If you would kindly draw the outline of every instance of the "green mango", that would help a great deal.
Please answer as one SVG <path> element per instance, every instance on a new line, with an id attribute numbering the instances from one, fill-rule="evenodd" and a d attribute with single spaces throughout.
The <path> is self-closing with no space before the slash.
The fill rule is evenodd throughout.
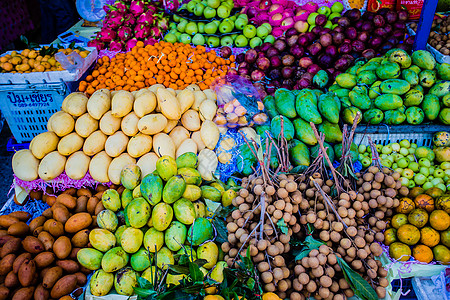
<path id="1" fill-rule="evenodd" d="M 439 119 L 442 123 L 446 125 L 450 125 L 450 108 L 445 108 L 441 110 L 439 114 Z"/>
<path id="2" fill-rule="evenodd" d="M 293 121 L 293 123 L 295 130 L 295 137 L 301 141 L 308 145 L 313 145 L 317 144 L 317 140 L 314 134 L 314 132 L 310 124 L 302 119 L 303 118 L 298 118 Z"/>
<path id="3" fill-rule="evenodd" d="M 381 92 L 387 94 L 391 94 L 402 95 L 409 91 L 411 86 L 410 85 L 406 80 L 398 79 L 390 79 L 383 81 L 380 86 Z"/>
<path id="4" fill-rule="evenodd" d="M 323 123 L 318 126 L 318 131 L 324 133 L 325 135 L 325 141 L 331 143 L 335 143 L 342 142 L 342 133 L 340 129 L 338 124 L 331 123 L 325 120 Z"/>
<path id="5" fill-rule="evenodd" d="M 229 267 L 225 261 L 218 261 L 214 269 L 211 271 L 210 278 L 216 281 L 217 282 L 222 283 L 224 279 L 224 269 Z"/>
<path id="6" fill-rule="evenodd" d="M 168 268 L 169 265 L 174 265 L 175 262 L 173 254 L 167 247 L 163 247 L 156 253 L 157 259 L 156 257 L 157 262 L 157 266 L 160 270 L 164 270 Z"/>
<path id="7" fill-rule="evenodd" d="M 435 84 L 437 79 L 436 76 L 436 72 L 433 70 L 424 70 L 419 73 L 419 83 L 422 87 L 426 88 L 430 88 L 431 87 Z"/>
<path id="8" fill-rule="evenodd" d="M 359 73 L 357 77 L 357 82 L 361 84 L 363 84 L 372 85 L 377 79 L 377 77 L 374 71 L 363 71 Z"/>
<path id="9" fill-rule="evenodd" d="M 199 187 L 195 185 L 186 185 L 186 188 L 182 196 L 182 197 L 191 201 L 195 201 L 199 199 L 201 196 L 202 191 L 201 191 L 200 187 Z"/>
<path id="10" fill-rule="evenodd" d="M 147 249 L 141 247 L 138 251 L 131 256 L 130 260 L 130 264 L 133 269 L 138 272 L 141 272 L 148 268 L 151 264 L 150 257 L 149 258 L 150 252 L 146 250 Z"/>
<path id="11" fill-rule="evenodd" d="M 352 89 L 357 83 L 357 78 L 355 75 L 346 73 L 340 73 L 335 79 L 338 85 L 343 88 Z"/>
<path id="12" fill-rule="evenodd" d="M 334 94 L 339 98 L 346 97 L 350 96 L 349 95 L 350 90 L 348 89 L 340 88 L 336 90 L 335 89 Z"/>
<path id="13" fill-rule="evenodd" d="M 442 98 L 442 102 L 445 107 L 450 107 L 450 93 L 448 94 L 447 94 L 443 97 Z"/>
<path id="14" fill-rule="evenodd" d="M 450 80 L 450 64 L 446 63 L 441 63 L 443 64 L 437 64 L 436 67 L 437 72 L 439 79 L 444 80 Z"/>
<path id="15" fill-rule="evenodd" d="M 175 159 L 167 155 L 165 155 L 158 159 L 156 165 L 156 170 L 161 178 L 165 181 L 167 181 L 173 176 L 177 174 L 177 165 Z"/>
<path id="16" fill-rule="evenodd" d="M 269 136 L 267 136 L 266 131 L 270 132 L 270 125 L 257 125 L 259 126 L 255 126 L 256 131 L 258 135 L 260 135 L 262 139 L 264 139 Z M 246 139 L 250 141 L 252 139 L 246 135 L 245 132 L 243 132 L 246 137 Z M 279 115 L 278 113 L 277 115 Z"/>
<path id="17" fill-rule="evenodd" d="M 148 174 L 143 179 L 140 185 L 140 190 L 142 195 L 151 205 L 155 205 L 160 202 L 162 198 L 163 186 L 163 181 L 158 175 Z"/>
<path id="18" fill-rule="evenodd" d="M 323 70 L 319 70 L 314 76 L 313 78 L 313 82 L 316 86 L 320 88 L 324 88 L 328 83 L 329 78 L 327 73 Z"/>
<path id="19" fill-rule="evenodd" d="M 119 210 L 121 207 L 121 202 L 119 193 L 114 189 L 109 189 L 105 191 L 104 192 L 101 198 L 103 206 L 107 209 L 108 209 L 115 212 Z"/>
<path id="20" fill-rule="evenodd" d="M 332 163 L 334 163 L 333 162 L 335 158 L 335 154 L 332 146 L 326 142 L 325 141 L 323 145 L 326 150 L 327 155 Z M 319 144 L 317 144 L 317 145 L 311 148 L 311 160 L 314 161 L 317 157 L 321 149 Z M 326 159 L 324 158 L 323 157 L 323 162 L 326 167 L 329 167 L 329 165 Z"/>
<path id="21" fill-rule="evenodd" d="M 287 141 L 291 140 L 294 136 L 295 132 L 294 127 L 292 123 L 287 117 L 281 116 L 277 116 L 271 120 L 271 127 L 270 131 L 275 139 L 278 139 L 281 133 L 281 128 L 282 130 L 281 124 L 281 120 L 283 120 L 283 133 L 284 137 Z"/>
<path id="22" fill-rule="evenodd" d="M 406 106 L 403 105 L 403 106 L 397 109 L 396 110 L 402 113 L 405 113 L 406 109 Z"/>
<path id="23" fill-rule="evenodd" d="M 121 248 L 123 247 L 116 247 L 109 250 L 109 251 L 104 254 L 101 263 L 102 269 L 107 272 L 114 272 L 124 267 L 128 264 L 129 259 L 129 255 Z"/>
<path id="24" fill-rule="evenodd" d="M 389 61 L 392 62 L 398 63 L 401 67 L 402 68 L 408 68 L 411 66 L 412 60 L 411 58 L 405 50 L 401 49 L 396 49 L 390 53 L 389 57 Z"/>
<path id="25" fill-rule="evenodd" d="M 131 164 L 126 166 L 121 170 L 120 177 L 120 181 L 123 186 L 127 189 L 132 190 L 140 183 L 141 175 L 141 170 L 139 166 L 135 164 Z"/>
<path id="26" fill-rule="evenodd" d="M 374 71 L 381 66 L 379 62 L 371 61 L 370 61 L 368 62 L 359 68 L 358 69 L 356 73 L 358 75 L 359 75 L 364 72 L 370 71 Z"/>
<path id="27" fill-rule="evenodd" d="M 316 99 L 317 99 L 322 95 L 324 94 L 322 90 L 318 89 L 313 89 L 312 92 L 316 95 Z M 317 102 L 316 100 L 316 104 L 317 106 Z M 297 94 L 296 97 L 298 94 L 297 92 Z"/>
<path id="28" fill-rule="evenodd" d="M 351 67 L 345 72 L 352 75 L 356 75 L 358 70 L 362 67 L 363 67 L 365 63 L 363 62 L 365 61 L 360 60 L 355 62 L 354 66 Z"/>
<path id="29" fill-rule="evenodd" d="M 398 108 L 402 106 L 403 105 L 403 101 L 401 97 L 397 95 L 393 94 L 384 94 L 382 95 L 377 97 L 374 102 L 375 106 L 380 109 L 384 111 L 389 110 L 393 110 Z"/>
<path id="30" fill-rule="evenodd" d="M 146 232 L 144 236 L 143 242 L 145 249 L 152 253 L 159 251 L 164 244 L 164 232 L 158 230 L 153 227 L 150 227 Z"/>
<path id="31" fill-rule="evenodd" d="M 153 265 L 149 267 L 142 272 L 141 277 L 152 283 L 153 285 L 156 278 L 161 278 L 158 276 L 161 276 L 161 271 Z"/>
<path id="32" fill-rule="evenodd" d="M 284 116 L 288 118 L 295 118 L 297 115 L 295 109 L 295 102 L 296 98 L 294 94 L 288 90 L 284 88 L 280 88 L 275 91 L 274 96 L 276 108 L 279 113 Z"/>
<path id="33" fill-rule="evenodd" d="M 191 168 L 182 168 L 178 170 L 178 175 L 181 175 L 185 181 L 186 184 L 190 184 L 199 186 L 201 184 L 202 180 L 202 178 L 200 174 L 197 169 Z"/>
<path id="34" fill-rule="evenodd" d="M 150 217 L 151 213 L 151 209 L 149 203 L 143 198 L 136 198 L 127 206 L 126 211 L 126 217 L 131 227 L 140 228 L 146 225 Z"/>
<path id="35" fill-rule="evenodd" d="M 422 92 L 415 88 L 412 89 L 406 93 L 404 100 L 404 105 L 407 106 L 417 106 L 421 104 L 423 100 L 424 97 Z"/>
<path id="36" fill-rule="evenodd" d="M 296 166 L 309 166 L 310 164 L 310 155 L 308 147 L 303 143 L 302 142 L 297 140 L 293 140 L 290 147 L 289 146 L 289 151 L 290 161 Z"/>
<path id="37" fill-rule="evenodd" d="M 356 107 L 363 110 L 369 109 L 371 105 L 371 100 L 366 93 L 364 94 L 357 91 L 359 90 L 353 90 L 349 93 L 349 97 L 352 104 Z"/>
<path id="38" fill-rule="evenodd" d="M 333 83 L 328 89 L 328 91 L 333 92 L 334 92 L 339 89 L 340 89 L 342 88 L 338 85 L 336 84 L 338 83 Z"/>
<path id="39" fill-rule="evenodd" d="M 363 119 L 365 123 L 371 124 L 375 125 L 380 123 L 383 121 L 384 115 L 383 111 L 380 111 L 382 110 L 375 108 L 374 108 L 367 110 L 363 115 Z"/>
<path id="40" fill-rule="evenodd" d="M 303 89 L 297 96 L 296 101 L 296 110 L 299 116 L 308 122 L 312 122 L 315 124 L 321 124 L 322 120 L 321 116 L 317 109 L 317 103 L 318 101 L 316 96 L 311 90 L 307 89 Z"/>
<path id="41" fill-rule="evenodd" d="M 178 157 L 176 160 L 177 169 L 188 167 L 193 168 L 197 168 L 198 164 L 198 157 L 195 153 L 191 152 L 186 152 Z"/>
<path id="42" fill-rule="evenodd" d="M 128 189 L 126 189 L 122 192 L 121 197 L 121 204 L 123 209 L 125 209 L 128 204 L 133 200 L 133 196 L 132 193 L 134 192 Z"/>
<path id="43" fill-rule="evenodd" d="M 428 70 L 432 70 L 436 67 L 436 62 L 432 54 L 429 52 L 425 50 L 417 50 L 412 53 L 412 63 L 422 69 Z"/>
<path id="44" fill-rule="evenodd" d="M 352 106 L 352 104 L 349 98 L 350 97 L 342 97 L 341 99 L 340 97 L 341 107 L 342 107 L 346 108 Z"/>
<path id="45" fill-rule="evenodd" d="M 97 270 L 92 276 L 89 283 L 90 291 L 90 293 L 94 296 L 100 297 L 101 296 L 105 296 L 109 293 L 113 286 L 114 282 L 114 274 L 112 273 L 108 273 L 102 270 Z"/>
<path id="46" fill-rule="evenodd" d="M 372 62 L 380 63 L 385 59 L 382 57 L 375 57 L 373 58 L 368 61 L 369 63 Z"/>
<path id="47" fill-rule="evenodd" d="M 331 93 L 327 93 L 319 97 L 318 104 L 318 109 L 321 115 L 326 119 L 332 123 L 339 123 L 340 105 L 339 99 L 335 99 L 335 96 Z"/>
<path id="48" fill-rule="evenodd" d="M 138 275 L 134 270 L 128 267 L 124 268 L 123 268 L 116 273 L 114 279 L 114 284 L 115 290 L 119 295 L 123 295 L 130 296 L 134 294 L 134 287 L 138 287 L 138 280 L 137 282 Z"/>
<path id="49" fill-rule="evenodd" d="M 205 217 L 206 213 L 206 207 L 204 203 L 200 201 L 199 201 L 192 203 L 194 204 L 195 212 L 195 218 L 200 218 Z"/>
<path id="50" fill-rule="evenodd" d="M 212 269 L 216 264 L 218 260 L 218 257 L 219 251 L 218 247 L 214 242 L 210 241 L 200 246 L 197 250 L 197 255 L 198 259 L 203 259 L 207 261 L 208 262 L 202 266 L 207 269 Z"/>
<path id="51" fill-rule="evenodd" d="M 77 253 L 77 259 L 80 264 L 84 267 L 90 270 L 96 270 L 100 268 L 103 255 L 103 253 L 93 248 L 81 248 Z"/>
<path id="52" fill-rule="evenodd" d="M 379 78 L 383 80 L 388 79 L 394 79 L 399 77 L 401 73 L 400 65 L 394 62 L 386 62 L 380 65 L 380 67 L 376 69 L 376 73 Z"/>
<path id="53" fill-rule="evenodd" d="M 417 125 L 422 123 L 424 118 L 424 113 L 422 109 L 418 107 L 414 106 L 412 106 L 405 110 L 406 119 L 408 123 L 413 125 Z"/>
<path id="54" fill-rule="evenodd" d="M 105 229 L 97 228 L 94 229 L 89 232 L 89 242 L 91 243 L 92 247 L 102 252 L 106 252 L 112 248 L 116 245 L 116 239 L 114 234 L 109 231 Z"/>
<path id="55" fill-rule="evenodd" d="M 276 108 L 275 102 L 275 98 L 273 96 L 269 95 L 263 99 L 263 103 L 266 111 L 270 118 L 271 119 L 278 115 L 279 115 L 279 113 Z"/>
<path id="56" fill-rule="evenodd" d="M 235 190 L 230 188 L 231 189 L 226 190 L 222 195 L 222 197 L 221 201 L 223 206 L 226 207 L 232 204 L 232 200 L 237 197 L 237 194 Z"/>
<path id="57" fill-rule="evenodd" d="M 369 89 L 368 94 L 368 95 L 370 99 L 374 99 L 379 96 L 381 95 L 381 90 L 380 88 L 382 81 L 375 81 L 371 86 Z"/>
<path id="58" fill-rule="evenodd" d="M 342 115 L 342 120 L 347 124 L 348 124 L 352 125 L 359 112 L 359 118 L 357 122 L 358 125 L 361 122 L 362 118 L 362 113 L 360 109 L 356 107 L 352 106 L 351 106 L 344 109 Z"/>
<path id="59" fill-rule="evenodd" d="M 202 195 L 202 199 L 208 199 L 215 202 L 220 202 L 221 200 L 221 193 L 218 189 L 211 186 L 203 186 L 201 187 Z"/>
<path id="60" fill-rule="evenodd" d="M 163 201 L 169 204 L 173 203 L 182 197 L 183 194 L 186 188 L 186 183 L 182 176 L 180 175 L 175 175 L 177 176 L 173 176 L 169 179 L 164 187 L 163 192 Z"/>
<path id="61" fill-rule="evenodd" d="M 439 98 L 441 98 L 446 95 L 450 93 L 450 81 L 439 81 L 429 90 L 429 94 L 431 94 L 435 95 Z"/>
<path id="62" fill-rule="evenodd" d="M 435 120 L 438 116 L 440 111 L 440 102 L 438 97 L 434 95 L 430 94 L 428 94 L 424 97 L 424 101 L 423 101 L 421 106 L 424 114 L 427 119 L 431 121 Z"/>
<path id="63" fill-rule="evenodd" d="M 213 229 L 211 223 L 208 219 L 200 217 L 202 218 L 199 218 L 195 219 L 194 223 L 189 227 L 187 239 L 188 243 L 192 245 L 197 246 L 208 240 L 210 240 L 213 236 Z"/>
<path id="64" fill-rule="evenodd" d="M 114 233 L 114 234 L 116 241 L 117 246 L 121 246 L 121 238 L 123 231 L 127 228 L 129 227 L 126 225 L 122 225 L 117 228 L 117 229 Z"/>
<path id="65" fill-rule="evenodd" d="M 414 71 L 410 69 L 406 69 L 402 70 L 402 78 L 408 82 L 411 86 L 414 86 L 418 84 L 419 83 L 419 79 L 418 74 Z"/>
<path id="66" fill-rule="evenodd" d="M 118 219 L 116 215 L 113 211 L 105 209 L 106 210 L 101 211 L 97 216 L 97 225 L 101 228 L 109 230 L 109 231 L 114 232 L 116 229 L 118 225 Z"/>
<path id="67" fill-rule="evenodd" d="M 419 74 L 421 70 L 418 66 L 414 65 L 410 65 L 412 66 L 408 69 L 414 71 L 417 75 Z"/>
<path id="68" fill-rule="evenodd" d="M 143 241 L 144 233 L 139 229 L 131 227 L 127 227 L 123 232 L 121 238 L 121 246 L 125 252 L 132 254 L 136 252 L 140 249 L 141 246 Z"/>
<path id="69" fill-rule="evenodd" d="M 154 228 L 160 231 L 164 231 L 170 224 L 173 218 L 173 211 L 172 207 L 168 204 L 163 202 L 159 202 L 153 209 L 152 214 L 152 220 Z"/>
<path id="70" fill-rule="evenodd" d="M 140 188 L 140 184 L 135 188 L 134 189 L 132 194 L 133 198 L 137 198 L 142 197 L 142 194 Z"/>
<path id="71" fill-rule="evenodd" d="M 165 245 L 172 251 L 177 251 L 181 249 L 186 239 L 187 233 L 187 229 L 185 225 L 177 221 L 173 221 L 166 231 L 165 230 L 165 235 L 164 237 L 165 241 Z"/>
<path id="72" fill-rule="evenodd" d="M 402 123 L 406 120 L 406 115 L 403 113 L 397 110 L 388 110 L 384 112 L 385 117 L 384 119 L 386 124 L 391 125 L 398 125 Z"/>
<path id="73" fill-rule="evenodd" d="M 192 202 L 186 199 L 181 198 L 173 204 L 173 211 L 175 216 L 177 220 L 186 225 L 189 225 L 193 223 L 196 216 L 196 213 L 194 205 Z"/>

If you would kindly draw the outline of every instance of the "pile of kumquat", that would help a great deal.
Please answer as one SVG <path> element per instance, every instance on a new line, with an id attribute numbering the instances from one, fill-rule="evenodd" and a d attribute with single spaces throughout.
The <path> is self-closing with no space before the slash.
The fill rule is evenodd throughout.
<path id="1" fill-rule="evenodd" d="M 140 41 L 132 50 L 126 53 L 119 53 L 111 59 L 106 56 L 99 59 L 92 74 L 87 76 L 85 80 L 80 82 L 79 91 L 84 92 L 88 95 L 92 95 L 96 90 L 104 88 L 112 90 L 126 90 L 132 92 L 156 84 L 162 84 L 167 88 L 171 88 L 175 90 L 181 90 L 192 84 L 196 84 L 203 90 L 208 89 L 215 79 L 226 74 L 230 68 L 236 68 L 235 59 L 233 55 L 226 59 L 218 56 L 214 50 L 207 52 L 205 46 L 193 46 L 180 43 L 169 43 L 164 41 L 151 45 L 146 46 Z"/>

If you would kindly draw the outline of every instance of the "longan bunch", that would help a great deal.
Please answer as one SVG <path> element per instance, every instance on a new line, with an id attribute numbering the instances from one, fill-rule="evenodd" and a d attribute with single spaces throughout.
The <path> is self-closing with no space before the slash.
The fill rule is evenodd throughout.
<path id="1" fill-rule="evenodd" d="M 277 293 L 279 297 L 284 298 L 288 295 L 287 291 L 292 289 L 292 270 L 294 265 L 289 268 L 287 264 L 288 258 L 287 254 L 291 251 L 290 239 L 293 234 L 300 232 L 301 228 L 298 219 L 299 204 L 302 200 L 302 194 L 298 189 L 298 176 L 281 174 L 272 179 L 273 185 L 264 182 L 262 176 L 251 179 L 243 178 L 242 187 L 232 204 L 239 209 L 233 211 L 227 219 L 228 242 L 222 244 L 222 249 L 225 254 L 225 259 L 230 267 L 237 259 L 238 254 L 245 256 L 248 247 L 254 264 L 261 275 L 264 291 Z M 280 229 L 278 224 L 284 224 L 286 229 L 284 234 Z M 263 219 L 261 216 L 264 209 Z"/>

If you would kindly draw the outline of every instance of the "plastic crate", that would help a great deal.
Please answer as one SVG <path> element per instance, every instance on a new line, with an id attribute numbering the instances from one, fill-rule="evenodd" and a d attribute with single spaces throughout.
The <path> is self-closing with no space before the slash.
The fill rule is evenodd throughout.
<path id="1" fill-rule="evenodd" d="M 6 146 L 7 150 L 7 151 L 11 152 L 15 152 L 24 149 L 29 149 L 29 147 L 30 143 L 18 143 L 14 138 L 10 138 L 10 140 L 9 138 Z"/>
<path id="2" fill-rule="evenodd" d="M 408 140 L 412 143 L 415 143 L 419 146 L 424 146 L 431 147 L 434 133 L 441 131 L 448 131 L 450 126 L 429 124 L 424 124 L 422 125 L 398 125 L 396 126 L 380 125 L 359 126 L 356 130 L 354 140 L 357 145 L 361 144 L 368 145 L 368 136 L 370 136 L 374 144 L 386 145 L 390 143 L 398 142 L 404 139 Z"/>
<path id="3" fill-rule="evenodd" d="M 409 293 L 405 295 L 401 295 L 400 298 L 402 300 L 417 299 L 412 283 L 412 278 L 403 278 L 400 283 L 400 279 L 396 279 L 391 282 L 393 292 L 397 292 L 401 286 L 402 290 L 402 293 L 406 293 L 409 289 Z"/>
<path id="4" fill-rule="evenodd" d="M 35 84 L 0 85 L 0 108 L 8 124 L 15 139 L 18 143 L 29 142 L 35 136 L 47 130 L 47 122 L 51 115 L 60 110 L 63 100 L 71 91 L 63 81 L 58 83 Z"/>

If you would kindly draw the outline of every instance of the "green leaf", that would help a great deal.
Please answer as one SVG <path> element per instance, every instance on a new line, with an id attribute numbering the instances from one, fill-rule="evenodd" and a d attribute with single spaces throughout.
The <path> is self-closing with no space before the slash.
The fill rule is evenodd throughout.
<path id="1" fill-rule="evenodd" d="M 139 287 L 134 287 L 134 291 L 138 296 L 143 297 L 156 296 L 157 294 L 157 292 L 153 290 L 141 288 Z"/>
<path id="2" fill-rule="evenodd" d="M 232 206 L 234 205 L 230 205 L 226 207 L 221 207 L 221 209 L 216 212 L 215 217 L 218 218 L 225 218 L 233 211 L 237 209 L 237 207 Z M 238 190 L 242 188 L 241 187 L 237 187 Z"/>
<path id="3" fill-rule="evenodd" d="M 146 279 L 142 277 L 138 277 L 138 281 L 137 279 L 140 288 L 147 289 L 153 289 L 153 285 Z"/>
<path id="4" fill-rule="evenodd" d="M 377 300 L 378 298 L 376 291 L 371 287 L 369 283 L 362 278 L 361 275 L 356 272 L 340 257 L 336 256 L 337 257 L 337 261 L 343 272 L 344 276 L 346 280 L 349 284 L 355 295 L 364 300 Z"/>
<path id="5" fill-rule="evenodd" d="M 189 272 L 190 276 L 194 282 L 202 281 L 204 277 L 204 276 L 198 265 L 194 263 L 189 263 Z"/>
<path id="6" fill-rule="evenodd" d="M 216 242 L 221 244 L 227 242 L 228 240 L 228 232 L 224 221 L 221 220 L 216 217 L 212 220 L 212 224 L 215 228 L 217 233 L 217 236 L 215 240 Z"/>
<path id="7" fill-rule="evenodd" d="M 248 279 L 246 284 L 249 289 L 253 289 L 256 283 L 254 279 L 252 278 L 250 278 Z"/>
<path id="8" fill-rule="evenodd" d="M 221 203 L 212 201 L 208 199 L 205 199 L 205 204 L 208 211 L 210 212 L 214 215 L 220 208 L 221 207 Z"/>
<path id="9" fill-rule="evenodd" d="M 208 263 L 208 261 L 204 259 L 197 259 L 193 262 L 199 267 L 201 267 L 207 263 Z"/>
<path id="10" fill-rule="evenodd" d="M 304 249 L 306 250 L 299 251 L 295 251 L 294 253 L 295 257 L 295 261 L 298 261 L 308 256 L 310 251 L 312 250 L 308 249 Z"/>
<path id="11" fill-rule="evenodd" d="M 284 218 L 281 218 L 276 224 L 280 230 L 283 234 L 288 234 L 288 228 L 284 220 Z"/>
<path id="12" fill-rule="evenodd" d="M 68 48 L 73 49 L 75 45 L 75 41 L 74 41 L 70 43 L 68 47 Z"/>
<path id="13" fill-rule="evenodd" d="M 297 251 L 294 253 L 295 257 L 295 261 L 301 260 L 303 258 L 309 255 L 309 252 L 314 249 L 318 249 L 321 245 L 325 244 L 324 242 L 317 240 L 316 240 L 310 235 L 308 235 L 303 243 L 304 246 L 303 247 L 301 251 Z"/>
<path id="14" fill-rule="evenodd" d="M 21 35 L 20 38 L 21 42 L 22 42 L 26 45 L 27 45 L 28 48 L 29 43 L 28 39 L 23 35 Z"/>
<path id="15" fill-rule="evenodd" d="M 176 274 L 174 275 L 181 274 L 186 274 L 186 275 L 190 274 L 190 268 L 188 267 L 176 265 L 170 265 L 168 266 L 170 271 L 174 271 L 172 272 Z"/>

